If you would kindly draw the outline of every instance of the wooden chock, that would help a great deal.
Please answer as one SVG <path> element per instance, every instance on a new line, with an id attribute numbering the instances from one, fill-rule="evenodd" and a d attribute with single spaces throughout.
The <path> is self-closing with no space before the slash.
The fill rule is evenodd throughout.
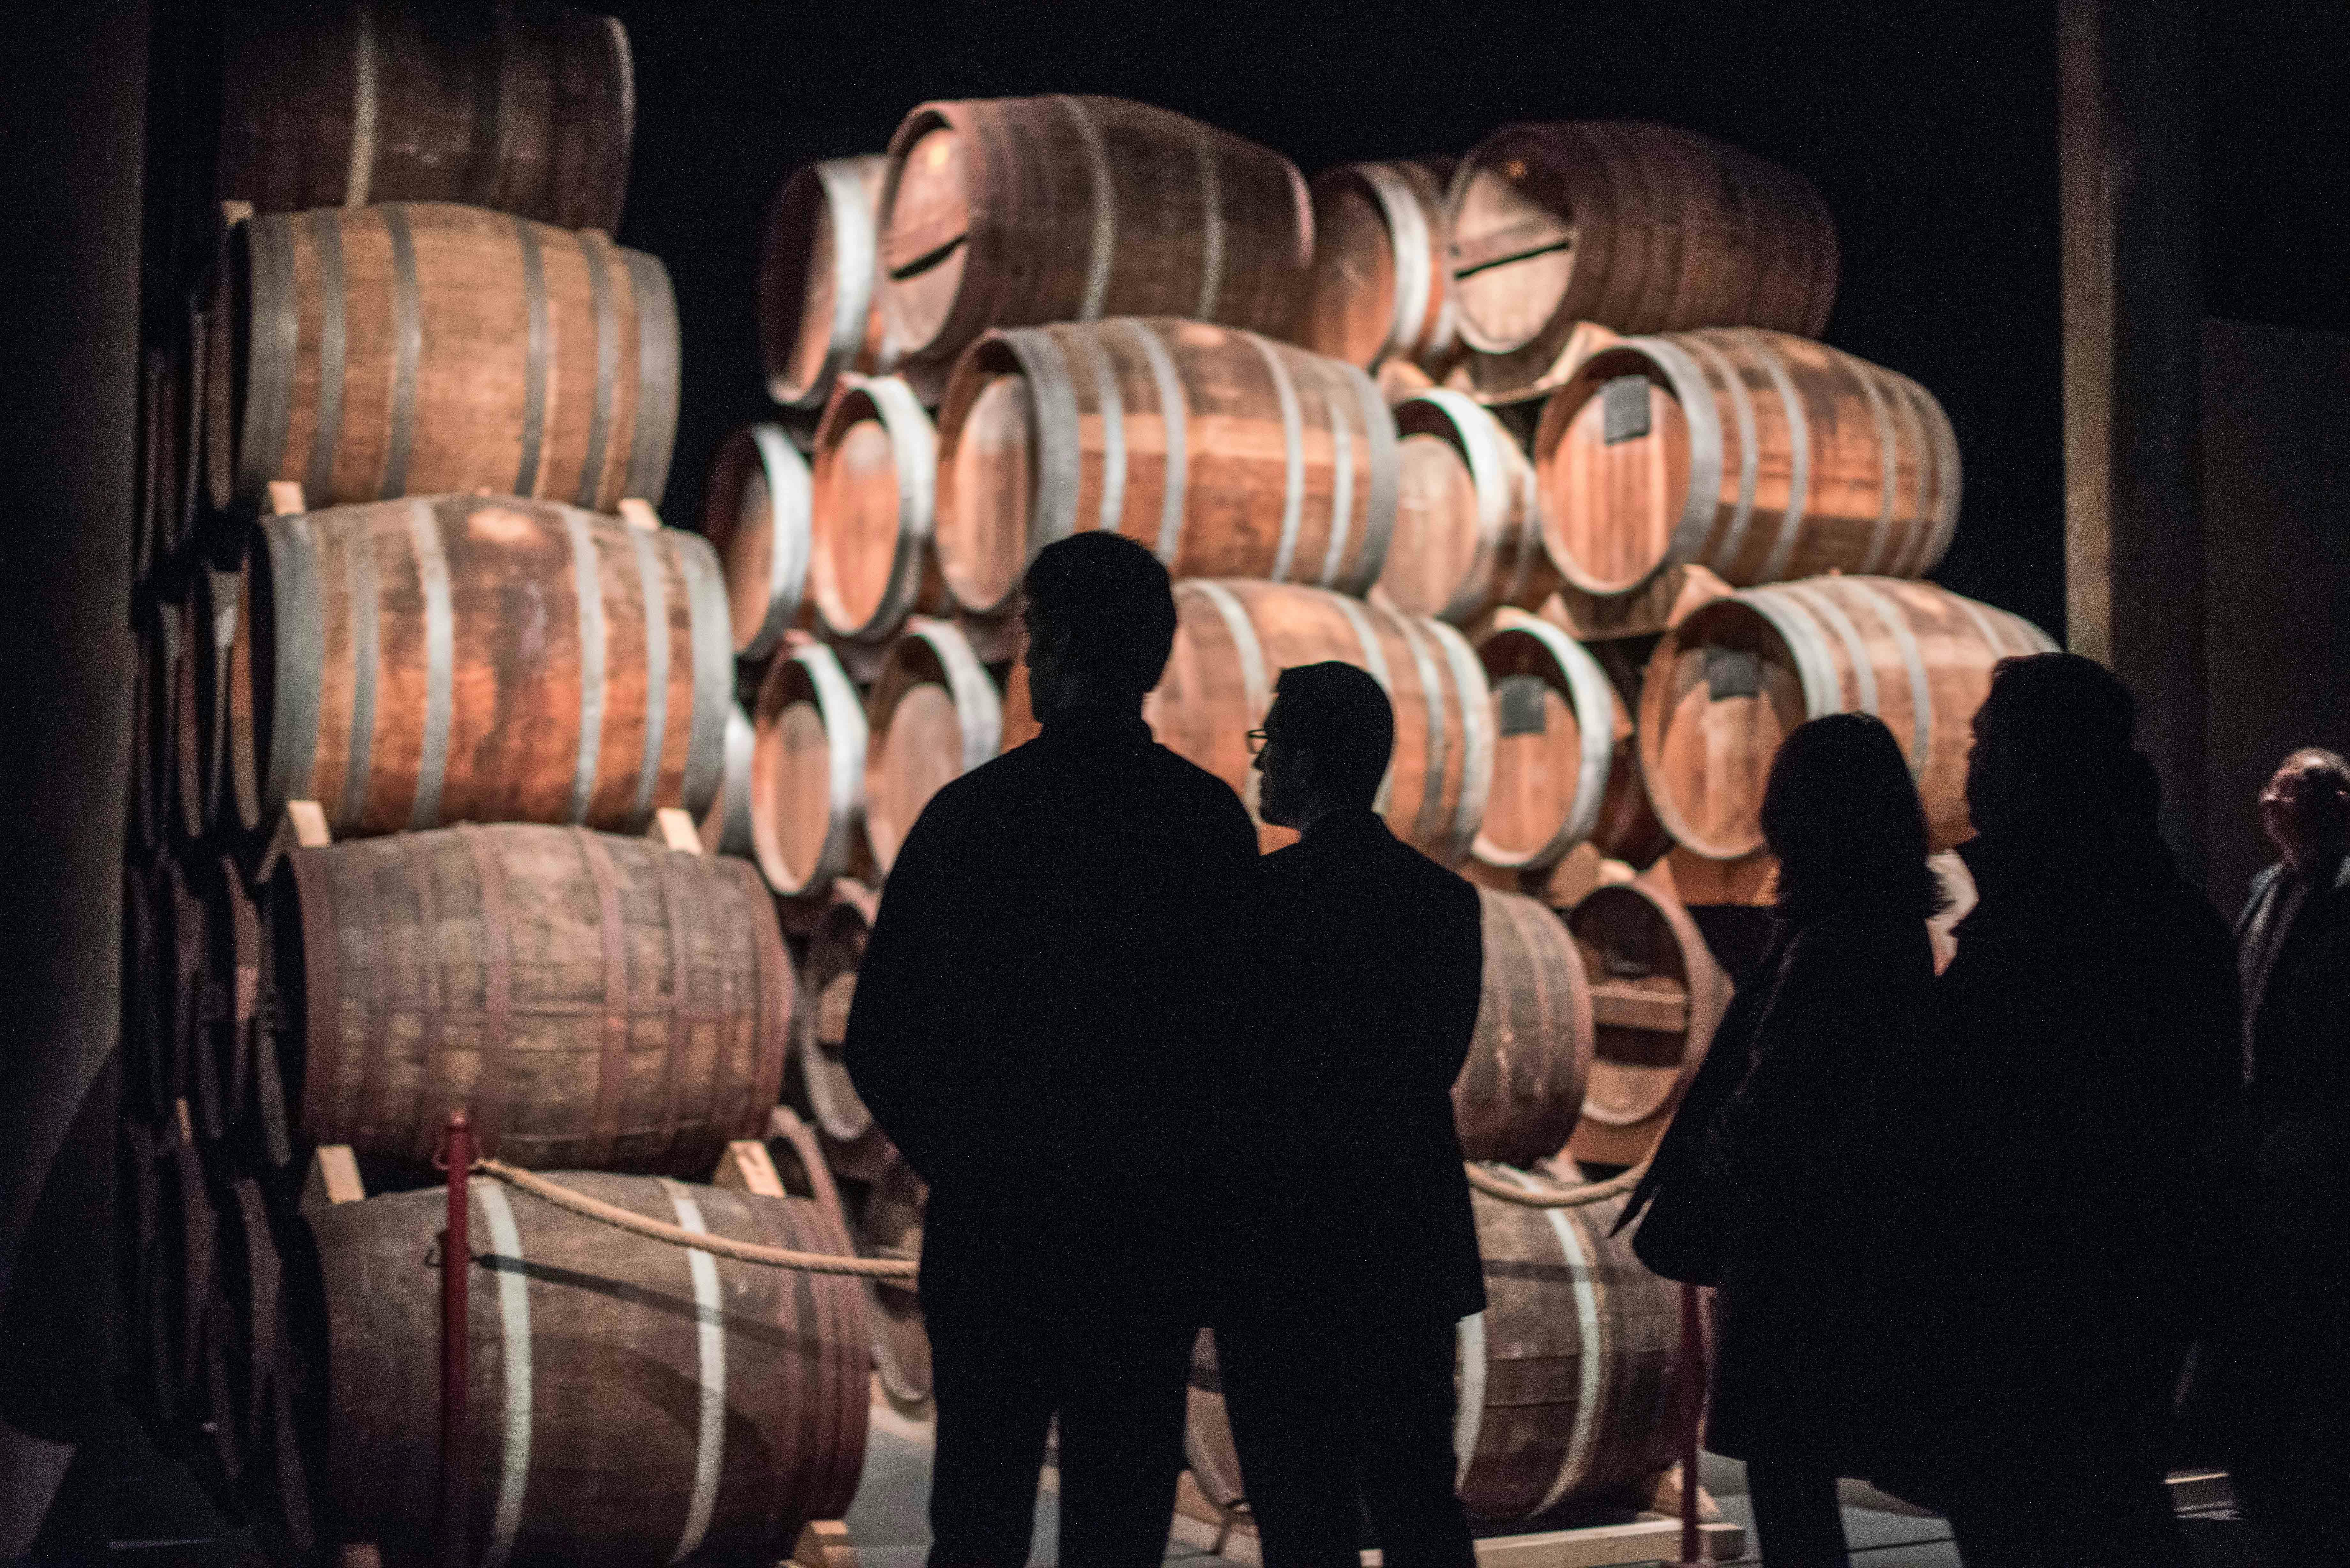
<path id="1" fill-rule="evenodd" d="M 681 807 L 666 806 L 656 809 L 646 836 L 671 849 L 698 855 L 704 852 L 704 846 L 693 818 Z"/>
<path id="2" fill-rule="evenodd" d="M 341 1144 L 320 1145 L 315 1151 L 306 1178 L 299 1203 L 300 1211 L 307 1215 L 343 1203 L 364 1200 L 367 1195 L 351 1146 Z"/>
<path id="3" fill-rule="evenodd" d="M 847 1527 L 842 1520 L 814 1521 L 805 1526 L 788 1561 L 791 1568 L 858 1568 L 858 1557 Z"/>
<path id="4" fill-rule="evenodd" d="M 1680 901 L 1687 906 L 1722 905 L 1767 906 L 1775 900 L 1777 883 L 1777 860 L 1764 850 L 1733 861 L 1712 861 L 1677 845 L 1658 866 L 1665 868 L 1660 876 L 1653 867 L 1649 875 L 1655 881 L 1669 877 Z"/>
<path id="5" fill-rule="evenodd" d="M 618 514 L 630 524 L 651 531 L 659 531 L 663 525 L 650 504 L 641 497 L 624 497 L 617 503 Z"/>
<path id="6" fill-rule="evenodd" d="M 295 847 L 324 847 L 332 844 L 331 832 L 321 804 L 312 799 L 289 801 L 275 834 L 267 845 L 254 872 L 255 884 L 265 884 L 274 873 L 279 858 Z"/>
<path id="7" fill-rule="evenodd" d="M 303 487 L 297 481 L 272 480 L 267 483 L 267 509 L 272 515 L 282 516 L 299 514 L 309 510 Z"/>
<path id="8" fill-rule="evenodd" d="M 711 1186 L 783 1199 L 788 1195 L 764 1143 L 753 1139 L 730 1140 L 711 1179 Z"/>

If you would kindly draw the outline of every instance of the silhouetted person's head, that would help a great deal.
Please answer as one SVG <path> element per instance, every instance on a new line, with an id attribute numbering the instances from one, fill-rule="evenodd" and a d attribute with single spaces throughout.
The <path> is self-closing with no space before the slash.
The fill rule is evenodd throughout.
<path id="1" fill-rule="evenodd" d="M 1922 807 L 1906 761 L 1887 726 L 1869 714 L 1830 715 L 1801 724 L 1786 737 L 1773 760 L 1761 811 L 1761 826 L 1779 866 L 1778 905 L 1791 918 L 1802 919 L 1849 909 L 1865 909 L 1922 920 L 1940 908 L 1944 898 L 1938 880 L 1926 862 L 1929 846 Z"/>
<path id="2" fill-rule="evenodd" d="M 2076 654 L 2052 653 L 2005 659 L 1995 667 L 1989 693 L 1973 717 L 1965 792 L 1972 825 L 1981 834 L 2062 839 L 2110 838 L 2122 830 L 2151 829 L 2158 793 L 2151 767 L 2132 748 L 2136 702 L 2126 688 L 2100 663 Z"/>
<path id="3" fill-rule="evenodd" d="M 1026 662 L 1033 711 L 1041 717 L 1062 708 L 1083 706 L 1133 708 L 1158 683 L 1171 649 L 1177 619 L 1169 573 L 1150 550 L 1119 534 L 1089 530 L 1050 544 L 1039 552 L 1024 576 Z"/>
<path id="4" fill-rule="evenodd" d="M 2299 872 L 2319 867 L 2350 851 L 2350 766 L 2340 754 L 2316 748 L 2303 748 L 2287 756 L 2259 798 L 2263 829 L 2292 870 Z"/>
<path id="5" fill-rule="evenodd" d="M 1327 661 L 1283 670 L 1254 765 L 1262 772 L 1259 815 L 1266 823 L 1302 830 L 1331 810 L 1372 806 L 1395 743 L 1393 713 L 1385 691 L 1370 674 L 1346 663 Z"/>

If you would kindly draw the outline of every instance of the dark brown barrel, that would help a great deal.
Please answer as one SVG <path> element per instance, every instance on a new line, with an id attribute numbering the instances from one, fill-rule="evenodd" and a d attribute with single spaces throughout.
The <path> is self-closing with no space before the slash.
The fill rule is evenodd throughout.
<path id="1" fill-rule="evenodd" d="M 673 1562 L 767 1568 L 789 1555 L 804 1523 L 845 1512 L 860 1474 L 867 1427 L 868 1342 L 861 1290 L 856 1281 L 748 1264 L 621 1231 L 480 1177 L 471 1186 L 471 1239 L 468 1559 L 520 1563 L 584 1561 L 652 1568 Z M 322 1474 L 346 1532 L 381 1545 L 387 1561 L 428 1561 L 436 1547 L 441 1233 L 446 1194 L 435 1188 L 321 1208 L 309 1214 L 324 1308 L 323 1362 L 308 1368 L 324 1400 Z M 566 1171 L 553 1180 L 660 1222 L 751 1243 L 837 1255 L 850 1250 L 840 1226 L 814 1203 L 655 1179 Z"/>
<path id="2" fill-rule="evenodd" d="M 1457 1327 L 1455 1451 L 1460 1459 L 1457 1490 L 1473 1524 L 1514 1525 L 1591 1504 L 1646 1500 L 1643 1490 L 1676 1457 L 1674 1359 L 1679 1340 L 1677 1288 L 1648 1272 L 1631 1253 L 1627 1238 L 1607 1235 L 1623 1205 L 1620 1197 L 1581 1207 L 1531 1210 L 1471 1191 L 1489 1305 Z M 1194 1352 L 1186 1447 L 1191 1471 L 1210 1501 L 1228 1505 L 1245 1497 L 1245 1485 L 1230 1433 L 1210 1335 L 1203 1333 Z M 1552 1185 L 1528 1172 L 1501 1172 L 1535 1191 Z"/>
<path id="3" fill-rule="evenodd" d="M 811 934 L 801 981 L 803 1002 L 796 1018 L 795 1077 L 805 1095 L 809 1116 L 831 1170 L 843 1181 L 877 1182 L 897 1155 L 874 1122 L 849 1076 L 842 1056 L 858 970 L 879 905 L 879 895 L 862 883 L 844 877 L 831 884 L 830 898 Z"/>
<path id="4" fill-rule="evenodd" d="M 1442 370 L 1457 349 L 1445 191 L 1455 162 L 1448 158 L 1402 161 L 1354 163 L 1326 170 L 1312 181 L 1315 244 L 1313 268 L 1299 340 L 1315 351 L 1373 370 L 1393 358 Z"/>
<path id="5" fill-rule="evenodd" d="M 754 707 L 751 780 L 751 825 L 755 857 L 771 888 L 786 898 L 821 897 L 837 877 L 851 874 L 862 830 L 868 729 L 863 702 L 833 651 L 820 644 L 808 644 L 776 659 L 761 686 Z"/>
<path id="6" fill-rule="evenodd" d="M 1828 576 L 1742 590 L 1700 609 L 1662 639 L 1648 666 L 1640 707 L 1638 748 L 1651 803 L 1674 838 L 1698 856 L 1733 860 L 1763 848 L 1758 812 L 1770 764 L 1785 732 L 1809 719 L 1844 711 L 1870 712 L 1884 720 L 1906 755 L 1924 805 L 1932 848 L 1947 848 L 1971 836 L 1963 790 L 1972 715 L 1988 691 L 1991 670 L 2001 658 L 2054 650 L 2054 643 L 2028 621 L 1926 583 L 1866 576 Z"/>
<path id="7" fill-rule="evenodd" d="M 1295 167 L 1280 154 L 1168 110 L 1107 97 L 1049 98 L 929 102 L 911 110 L 892 137 L 881 201 L 883 302 L 889 340 L 904 365 L 941 369 L 987 328 L 1128 316 L 1180 316 L 1287 337 L 1303 304 L 1314 244 L 1308 189 Z"/>
<path id="8" fill-rule="evenodd" d="M 821 161 L 797 169 L 780 188 L 768 214 L 759 269 L 757 303 L 760 341 L 770 395 L 777 404 L 792 408 L 821 408 L 843 372 L 875 370 L 881 352 L 877 210 L 887 158 L 877 154 Z"/>
<path id="9" fill-rule="evenodd" d="M 252 1153 L 259 1127 L 255 1113 L 254 1046 L 258 1013 L 262 935 L 258 911 L 247 891 L 242 869 L 233 857 L 217 857 L 199 886 L 204 906 L 198 1051 L 193 1076 L 200 1096 L 212 1095 L 218 1112 L 207 1115 L 213 1137 L 234 1136 L 238 1155 Z"/>
<path id="10" fill-rule="evenodd" d="M 756 1135 L 777 1097 L 793 1007 L 793 981 L 770 898 L 747 862 L 670 850 L 649 840 L 536 825 L 436 830 L 294 851 L 273 886 L 275 1015 L 292 1046 L 286 1065 L 299 1079 L 300 1130 L 315 1143 L 342 1143 L 405 1174 L 426 1171 L 450 1108 L 469 1106 L 484 1150 L 520 1166 L 590 1163 L 605 1168 L 705 1175 L 729 1140 Z"/>
<path id="11" fill-rule="evenodd" d="M 1578 322 L 1592 321 L 1626 333 L 1649 333 L 1736 323 L 1818 336 L 1833 303 L 1839 259 L 1834 223 L 1814 188 L 1800 175 L 1726 144 L 1681 130 L 1638 121 L 1516 123 L 1492 133 L 1461 162 L 1449 194 L 1459 327 L 1479 389 L 1500 393 L 1534 383 L 1553 368 Z"/>
<path id="12" fill-rule="evenodd" d="M 959 360 L 940 411 L 939 565 L 957 602 L 975 615 L 1003 611 L 1036 549 L 1082 528 L 1118 531 L 1152 547 L 1175 576 L 1261 577 L 1362 593 L 1378 578 L 1396 519 L 1397 459 L 1394 424 L 1374 383 L 1357 368 L 1243 331 L 1173 318 L 1125 318 L 991 333 Z"/>
<path id="13" fill-rule="evenodd" d="M 258 216 L 232 231 L 226 364 L 212 368 L 210 395 L 224 403 L 229 442 L 212 455 L 213 499 L 221 506 L 255 507 L 271 480 L 299 482 L 311 506 L 443 492 L 484 492 L 560 500 L 609 513 L 624 496 L 659 501 L 669 468 L 679 389 L 678 328 L 669 277 L 657 258 L 614 246 L 600 232 L 561 230 L 501 213 L 442 203 L 396 204 Z"/>
<path id="14" fill-rule="evenodd" d="M 721 784 L 732 673 L 723 584 L 709 545 L 690 532 L 637 526 L 555 503 L 454 494 L 341 507 L 263 521 L 247 548 L 244 612 L 230 691 L 230 729 L 251 739 L 230 749 L 239 811 L 247 828 L 265 827 L 291 799 L 318 800 L 337 836 L 378 834 L 463 820 L 567 822 L 634 832 L 664 805 L 703 813 Z"/>
<path id="15" fill-rule="evenodd" d="M 922 808 L 941 786 L 997 754 L 1002 725 L 1001 697 L 964 634 L 951 622 L 924 617 L 911 619 L 889 651 L 868 697 L 865 794 L 866 834 L 877 868 L 885 876 Z"/>
<path id="16" fill-rule="evenodd" d="M 1496 737 L 1492 789 L 1473 852 L 1480 863 L 1511 871 L 1539 872 L 1555 864 L 1578 844 L 1591 841 L 1606 855 L 1644 865 L 1668 847 L 1647 801 L 1635 743 L 1631 711 L 1597 658 L 1557 626 L 1538 617 L 1504 609 L 1478 648 L 1492 695 Z"/>
<path id="17" fill-rule="evenodd" d="M 723 744 L 724 758 L 720 786 L 698 823 L 699 836 L 705 852 L 754 858 L 754 846 L 751 816 L 751 774 L 755 736 L 749 718 L 739 701 L 729 706 Z"/>
<path id="18" fill-rule="evenodd" d="M 1545 406 L 1534 441 L 1544 537 L 1553 560 L 1574 586 L 1597 595 L 1635 591 L 1669 566 L 1700 564 L 1735 587 L 1838 571 L 1919 577 L 1939 564 L 1958 522 L 1961 479 L 1957 441 L 1939 403 L 1915 381 L 1819 343 L 1781 333 L 1733 328 L 1630 338 L 1587 358 Z"/>
<path id="19" fill-rule="evenodd" d="M 234 680 L 242 587 L 236 574 L 215 573 L 200 565 L 190 576 L 182 623 L 185 641 L 172 698 L 178 826 L 185 840 L 198 841 L 214 823 L 234 818 L 234 805 L 224 796 L 228 784 L 225 759 L 229 720 L 224 694 Z"/>
<path id="20" fill-rule="evenodd" d="M 886 642 L 912 613 L 937 613 L 947 607 L 931 543 L 938 465 L 936 436 L 929 416 L 907 382 L 894 377 L 881 377 L 840 388 L 827 407 L 814 441 L 808 591 L 822 627 L 835 637 L 868 643 Z"/>
<path id="21" fill-rule="evenodd" d="M 554 5 L 490 7 L 437 0 L 383 5 L 363 0 L 335 0 L 298 8 L 234 8 L 225 54 L 216 192 L 221 199 L 244 199 L 263 213 L 403 201 L 460 201 L 570 228 L 617 228 L 629 170 L 635 99 L 629 37 L 619 20 Z"/>
<path id="22" fill-rule="evenodd" d="M 807 587 L 810 545 L 811 482 L 807 462 L 780 425 L 759 423 L 739 428 L 721 448 L 707 485 L 702 531 L 723 565 L 734 653 L 743 659 L 768 659 L 787 631 L 811 620 Z"/>
<path id="23" fill-rule="evenodd" d="M 1412 618 L 1320 589 L 1257 582 L 1201 580 L 1176 586 L 1179 628 L 1166 672 L 1144 710 L 1159 742 L 1229 783 L 1254 815 L 1259 783 L 1244 740 L 1271 707 L 1273 682 L 1284 668 L 1331 659 L 1369 670 L 1388 692 L 1396 721 L 1396 745 L 1377 804 L 1397 836 L 1448 866 L 1465 857 L 1486 806 L 1493 759 L 1491 701 L 1482 669 L 1461 635 L 1440 621 Z M 1292 831 L 1259 823 L 1260 843 L 1268 851 L 1294 841 Z"/>
<path id="24" fill-rule="evenodd" d="M 1526 1165 L 1558 1152 L 1575 1129 L 1592 1051 L 1593 1018 L 1584 971 L 1565 926 L 1555 913 L 1534 898 L 1480 888 L 1484 971 L 1480 1008 L 1469 1054 L 1452 1089 L 1456 1123 L 1466 1158 Z"/>
<path id="25" fill-rule="evenodd" d="M 168 1081 L 171 1094 L 188 1106 L 194 1132 L 211 1145 L 222 1136 L 221 1096 L 211 1058 L 203 1050 L 207 1035 L 206 986 L 210 910 L 205 896 L 207 864 L 200 854 L 186 860 L 173 857 L 165 861 L 162 883 L 170 936 L 169 966 L 163 977 L 169 1058 Z"/>
<path id="26" fill-rule="evenodd" d="M 1595 888 L 1574 909 L 1567 921 L 1587 976 L 1596 1027 L 1596 1050 L 1570 1150 L 1579 1161 L 1627 1167 L 1648 1158 L 1699 1068 L 1733 992 L 1730 980 L 1714 960 L 1686 909 L 1669 889 L 1646 878 Z"/>
<path id="27" fill-rule="evenodd" d="M 1437 617 L 1457 625 L 1468 626 L 1501 605 L 1536 607 L 1556 588 L 1558 578 L 1543 549 L 1534 471 L 1517 443 L 1493 415 L 1458 391 L 1434 387 L 1396 404 L 1399 481 L 1395 529 L 1376 590 L 1383 601 L 1408 614 Z"/>

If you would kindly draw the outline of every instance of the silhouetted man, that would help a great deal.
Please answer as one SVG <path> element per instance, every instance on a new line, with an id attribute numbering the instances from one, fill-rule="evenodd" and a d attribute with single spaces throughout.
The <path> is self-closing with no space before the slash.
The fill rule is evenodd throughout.
<path id="1" fill-rule="evenodd" d="M 2350 1506 L 2350 765 L 2334 753 L 2307 748 L 2287 757 L 2260 798 L 2263 827 L 2282 858 L 2256 879 L 2237 929 L 2245 1015 L 2241 1062 L 2246 1109 L 2236 1287 L 2215 1335 L 2209 1372 L 2238 1502 L 2278 1565 L 2338 1561 L 2331 1532 Z"/>
<path id="2" fill-rule="evenodd" d="M 1139 710 L 1169 656 L 1176 619 L 1168 574 L 1148 550 L 1113 533 L 1084 532 L 1040 551 L 1024 581 L 1028 673 L 1042 736 L 945 785 L 925 808 L 896 859 L 862 964 L 846 1039 L 847 1067 L 878 1122 L 930 1184 L 920 1289 L 933 1355 L 938 1428 L 931 1506 L 933 1568 L 1025 1564 L 1046 1430 L 1058 1414 L 1062 1562 L 1107 1568 L 1161 1561 L 1180 1467 L 1190 1350 L 1204 1309 L 1190 1229 L 1206 1219 L 1201 1096 L 1225 1082 L 1216 1066 L 1234 898 L 1257 854 L 1252 822 L 1228 785 L 1155 744 Z"/>
<path id="3" fill-rule="evenodd" d="M 1909 1125 L 1895 1130 L 1893 1241 L 1905 1249 L 1897 1283 L 1915 1293 L 1894 1305 L 1910 1331 L 1918 1405 L 1898 1411 L 1930 1486 L 1915 1489 L 1947 1511 L 1967 1568 L 2091 1564 L 2182 1568 L 2187 1559 L 2166 1489 L 2170 1402 L 2210 1275 L 2210 1219 L 2238 1046 L 2234 964 L 2225 925 L 2176 869 L 2156 834 L 2157 781 L 2131 743 L 2135 702 L 2110 672 L 2084 657 L 2052 654 L 2002 661 L 1976 719 L 1966 789 L 1977 838 L 1960 847 L 1981 900 L 1958 927 L 1958 955 L 1936 986 L 1939 1019 L 1911 1077 L 1897 1085 Z"/>
<path id="4" fill-rule="evenodd" d="M 1468 884 L 1395 839 L 1372 805 L 1393 746 L 1393 715 L 1380 685 L 1350 665 L 1325 663 L 1284 670 L 1262 737 L 1260 815 L 1305 836 L 1260 862 L 1255 878 L 1253 1055 L 1227 1142 L 1232 1279 L 1216 1324 L 1222 1378 L 1246 1490 L 1269 1568 L 1355 1564 L 1363 1502 L 1393 1568 L 1464 1568 L 1474 1561 L 1452 1451 L 1456 1322 L 1485 1305 L 1480 1258 L 1449 1093 L 1469 1049 L 1479 1005 L 1482 956 L 1479 898 Z"/>

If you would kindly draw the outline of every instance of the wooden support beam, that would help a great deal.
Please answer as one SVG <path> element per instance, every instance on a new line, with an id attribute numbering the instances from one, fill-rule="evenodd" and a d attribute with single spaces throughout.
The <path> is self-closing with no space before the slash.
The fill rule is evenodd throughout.
<path id="1" fill-rule="evenodd" d="M 1614 982 L 1602 982 L 1590 987 L 1595 1023 L 1599 1025 L 1679 1034 L 1687 1031 L 1690 1006 L 1686 992 L 1665 992 Z"/>

